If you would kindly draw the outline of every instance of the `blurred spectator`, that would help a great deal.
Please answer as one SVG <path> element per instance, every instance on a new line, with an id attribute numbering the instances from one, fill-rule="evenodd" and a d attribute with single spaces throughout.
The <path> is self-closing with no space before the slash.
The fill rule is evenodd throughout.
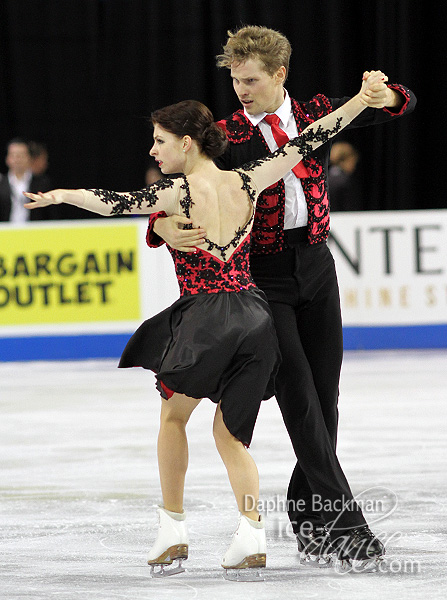
<path id="1" fill-rule="evenodd" d="M 163 175 L 160 169 L 155 161 L 151 161 L 150 165 L 147 167 L 145 175 L 145 185 L 148 186 L 157 181 L 163 177 Z"/>
<path id="2" fill-rule="evenodd" d="M 34 193 L 47 191 L 51 189 L 49 180 L 43 175 L 34 175 L 31 169 L 32 163 L 30 150 L 27 141 L 21 138 L 14 138 L 7 145 L 6 163 L 8 170 L 7 175 L 0 175 L 0 221 L 8 221 L 16 223 L 23 223 L 31 220 L 55 219 L 57 208 L 46 215 L 46 211 L 35 211 L 36 214 L 24 208 L 24 203 L 27 201 L 22 192 L 29 191 Z"/>
<path id="3" fill-rule="evenodd" d="M 357 150 L 350 143 L 343 141 L 333 143 L 331 150 L 330 157 L 330 165 L 328 173 L 328 185 L 331 211 L 353 211 L 365 209 L 364 200 L 362 191 L 361 178 L 358 167 L 360 156 Z"/>
<path id="4" fill-rule="evenodd" d="M 34 175 L 38 176 L 42 176 L 46 174 L 48 167 L 48 151 L 46 145 L 35 141 L 29 142 L 29 147 L 31 158 L 31 169 Z"/>

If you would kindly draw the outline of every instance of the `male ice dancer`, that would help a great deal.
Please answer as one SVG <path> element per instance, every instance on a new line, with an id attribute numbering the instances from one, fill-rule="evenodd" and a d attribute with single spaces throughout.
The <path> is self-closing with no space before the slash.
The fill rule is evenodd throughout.
<path id="1" fill-rule="evenodd" d="M 266 294 L 273 314 L 283 362 L 277 377 L 277 400 L 297 458 L 288 489 L 288 514 L 296 535 L 302 563 L 327 566 L 334 553 L 347 564 L 357 559 L 368 565 L 383 556 L 384 546 L 371 532 L 355 500 L 336 456 L 339 379 L 343 353 L 341 317 L 338 286 L 333 259 L 326 243 L 329 231 L 329 204 L 327 174 L 330 144 L 325 144 L 259 197 L 252 234 L 251 271 L 256 283 Z M 299 133 L 309 124 L 345 103 L 348 98 L 328 98 L 320 93 L 305 103 L 290 98 L 284 86 L 287 77 L 291 48 L 287 39 L 280 33 L 263 27 L 248 26 L 229 34 L 223 53 L 217 57 L 219 66 L 230 69 L 234 89 L 242 105 L 241 109 L 219 122 L 230 142 L 228 150 L 216 163 L 223 169 L 230 169 L 260 158 Z M 385 79 L 368 107 L 349 127 L 362 127 L 386 122 L 412 111 L 417 101 L 411 91 L 399 84 L 388 84 Z M 182 230 L 185 217 L 151 218 L 148 234 L 148 245 L 155 246 L 166 241 L 174 248 L 188 252 L 198 245 L 206 234 L 202 229 Z"/>

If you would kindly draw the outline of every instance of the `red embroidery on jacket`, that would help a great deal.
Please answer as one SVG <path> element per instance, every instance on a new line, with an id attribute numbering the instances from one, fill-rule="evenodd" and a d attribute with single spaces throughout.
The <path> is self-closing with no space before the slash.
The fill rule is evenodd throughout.
<path id="1" fill-rule="evenodd" d="M 273 254 L 281 251 L 285 248 L 284 230 L 285 191 L 283 179 L 265 190 L 259 195 L 251 238 L 251 251 L 254 255 L 267 254 Z M 311 176 L 301 180 L 308 207 L 308 224 L 309 244 L 317 243 L 325 240 L 329 233 L 329 203 L 323 166 L 313 155 L 303 159 L 303 163 L 307 168 Z M 308 102 L 300 103 L 292 99 L 292 109 L 297 125 L 299 134 L 311 123 L 332 111 L 332 106 L 328 98 L 322 94 L 318 94 Z M 239 109 L 228 118 L 217 123 L 226 131 L 230 143 L 237 144 L 249 142 L 257 129 L 267 154 L 269 148 L 259 129 L 254 127 L 246 117 L 243 110 Z"/>
<path id="2" fill-rule="evenodd" d="M 246 142 L 252 137 L 254 130 L 252 123 L 246 118 L 242 109 L 239 109 L 228 118 L 217 122 L 217 125 L 224 129 L 230 142 L 236 144 L 240 144 Z M 242 165 L 237 165 L 238 167 Z"/>

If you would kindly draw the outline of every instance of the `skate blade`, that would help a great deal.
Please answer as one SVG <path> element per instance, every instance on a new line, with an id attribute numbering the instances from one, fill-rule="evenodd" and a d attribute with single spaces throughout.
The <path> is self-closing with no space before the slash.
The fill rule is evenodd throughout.
<path id="1" fill-rule="evenodd" d="M 251 568 L 235 569 L 236 568 L 225 569 L 224 575 L 224 579 L 229 581 L 242 582 L 252 582 L 265 581 L 264 573 L 263 572 L 263 568 L 255 568 Z"/>
<path id="2" fill-rule="evenodd" d="M 155 578 L 162 578 L 178 574 L 185 572 L 185 568 L 182 566 L 183 558 L 175 559 L 178 563 L 177 565 L 155 564 L 150 565 L 151 568 L 150 577 Z M 160 568 L 157 571 L 156 568 Z"/>
<path id="3" fill-rule="evenodd" d="M 148 560 L 148 565 L 168 565 L 172 564 L 173 560 L 180 559 L 188 559 L 188 544 L 179 544 L 168 547 L 164 552 L 154 559 Z"/>
<path id="4" fill-rule="evenodd" d="M 378 572 L 379 568 L 383 561 L 383 557 L 376 557 L 378 558 L 370 559 L 359 560 L 353 559 L 336 559 L 334 566 L 335 571 L 339 573 L 369 573 Z"/>
<path id="5" fill-rule="evenodd" d="M 300 558 L 300 565 L 312 568 L 323 569 L 332 567 L 333 563 L 333 557 L 330 555 L 326 555 L 320 556 L 312 555 L 301 553 Z"/>
<path id="6" fill-rule="evenodd" d="M 224 578 L 231 581 L 264 581 L 264 577 L 263 575 L 266 564 L 266 553 L 260 553 L 258 554 L 254 554 L 246 557 L 236 565 L 231 566 L 221 565 L 225 570 Z"/>

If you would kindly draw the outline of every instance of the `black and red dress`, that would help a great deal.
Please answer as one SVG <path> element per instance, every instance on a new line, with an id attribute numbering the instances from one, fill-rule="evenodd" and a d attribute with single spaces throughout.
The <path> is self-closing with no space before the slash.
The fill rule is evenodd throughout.
<path id="1" fill-rule="evenodd" d="M 230 433 L 246 445 L 250 444 L 261 401 L 274 395 L 274 379 L 280 360 L 275 330 L 267 300 L 252 279 L 249 267 L 250 236 L 247 232 L 252 221 L 253 215 L 226 246 L 219 246 L 207 238 L 208 251 L 198 248 L 192 254 L 170 249 L 174 262 L 181 295 L 175 303 L 160 313 L 144 322 L 130 339 L 120 360 L 119 367 L 141 366 L 156 373 L 157 387 L 164 398 L 169 398 L 175 391 L 195 398 L 207 397 L 216 403 L 220 402 L 224 421 Z M 187 218 L 192 202 L 187 178 L 183 177 L 184 196 L 180 204 Z M 252 201 L 254 196 L 245 173 L 239 172 L 243 185 Z M 210 253 L 211 249 L 218 249 L 222 260 Z"/>

